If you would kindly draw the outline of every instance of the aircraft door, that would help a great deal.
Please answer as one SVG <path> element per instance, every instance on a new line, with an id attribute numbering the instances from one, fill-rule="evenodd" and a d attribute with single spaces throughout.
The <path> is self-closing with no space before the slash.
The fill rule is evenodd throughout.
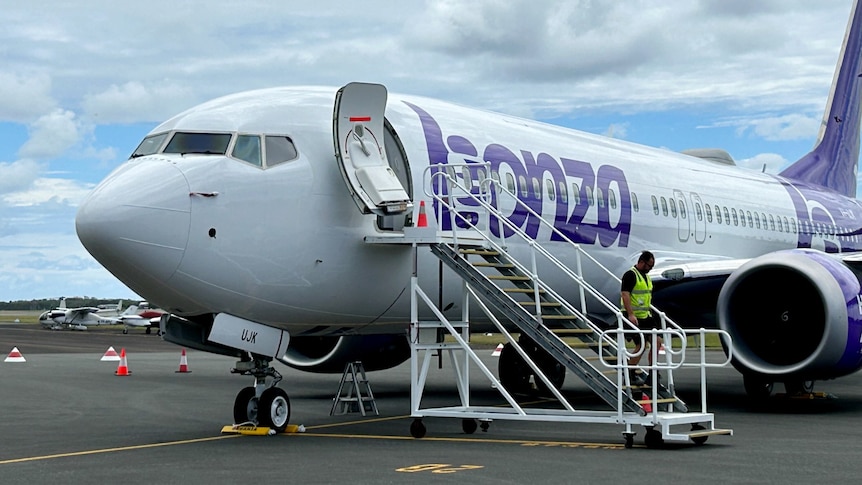
<path id="1" fill-rule="evenodd" d="M 383 218 L 387 218 L 412 211 L 413 206 L 409 195 L 396 174 L 389 165 L 385 141 L 384 121 L 387 93 L 385 86 L 379 84 L 349 83 L 337 91 L 335 100 L 333 118 L 333 131 L 336 159 L 345 182 L 359 210 L 364 214 L 374 213 Z"/>
<path id="2" fill-rule="evenodd" d="M 693 219 L 695 243 L 701 244 L 704 243 L 706 237 L 707 225 L 706 215 L 705 213 L 706 209 L 699 195 L 692 192 L 691 194 L 691 198 L 693 205 L 693 214 L 689 214 Z"/>
<path id="3" fill-rule="evenodd" d="M 674 197 L 671 201 L 671 214 L 678 220 L 678 237 L 681 242 L 687 242 L 690 236 L 690 218 L 688 213 L 688 209 L 685 196 L 682 191 L 674 189 Z M 674 210 L 674 205 L 676 205 L 676 210 Z"/>

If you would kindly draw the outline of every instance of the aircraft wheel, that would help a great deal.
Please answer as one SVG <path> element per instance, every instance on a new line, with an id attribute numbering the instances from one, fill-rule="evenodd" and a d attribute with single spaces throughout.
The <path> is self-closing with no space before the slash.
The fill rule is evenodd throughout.
<path id="1" fill-rule="evenodd" d="M 785 392 L 789 395 L 811 394 L 814 389 L 814 381 L 806 381 L 795 380 L 791 381 L 784 381 Z"/>
<path id="2" fill-rule="evenodd" d="M 123 329 L 122 333 L 124 334 L 128 334 L 128 329 Z"/>
<path id="3" fill-rule="evenodd" d="M 152 328 L 148 327 L 145 329 L 145 333 L 147 334 L 151 334 L 151 329 Z"/>
<path id="4" fill-rule="evenodd" d="M 410 434 L 415 438 L 423 438 L 426 434 L 427 431 L 425 426 L 420 418 L 416 418 L 410 425 Z"/>
<path id="5" fill-rule="evenodd" d="M 531 390 L 529 380 L 531 374 L 531 370 L 529 366 L 521 357 L 511 343 L 504 344 L 504 346 L 499 357 L 498 370 L 499 379 L 504 388 L 511 393 L 527 393 Z"/>
<path id="6" fill-rule="evenodd" d="M 258 400 L 254 387 L 244 387 L 237 395 L 235 400 L 233 413 L 235 425 L 248 422 L 258 423 Z"/>
<path id="7" fill-rule="evenodd" d="M 462 419 L 462 430 L 467 434 L 472 434 L 478 429 L 478 424 L 476 420 L 471 418 Z"/>
<path id="8" fill-rule="evenodd" d="M 290 402 L 287 394 L 283 389 L 276 387 L 272 387 L 262 392 L 258 405 L 258 418 L 260 426 L 273 428 L 277 433 L 281 433 L 286 429 L 290 416 Z"/>
<path id="9" fill-rule="evenodd" d="M 750 398 L 757 400 L 764 400 L 770 397 L 774 387 L 774 383 L 762 377 L 749 374 L 745 374 L 743 377 L 745 391 Z"/>

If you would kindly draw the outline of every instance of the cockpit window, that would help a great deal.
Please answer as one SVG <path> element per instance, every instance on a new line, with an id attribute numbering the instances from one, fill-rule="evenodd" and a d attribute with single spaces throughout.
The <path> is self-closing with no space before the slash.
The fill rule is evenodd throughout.
<path id="1" fill-rule="evenodd" d="M 253 164 L 259 167 L 262 166 L 261 151 L 261 143 L 260 136 L 254 135 L 238 135 L 232 153 L 233 157 Z"/>
<path id="2" fill-rule="evenodd" d="M 271 167 L 294 159 L 298 156 L 297 151 L 291 139 L 285 136 L 265 136 L 266 162 L 267 167 Z"/>
<path id="3" fill-rule="evenodd" d="M 164 153 L 168 153 L 191 154 L 189 153 L 201 154 L 222 155 L 226 154 L 227 147 L 231 139 L 231 134 L 225 133 L 192 133 L 176 132 L 164 150 Z"/>
<path id="4" fill-rule="evenodd" d="M 158 152 L 168 134 L 166 133 L 162 133 L 146 137 L 139 145 L 133 153 L 130 158 L 135 158 L 153 154 Z"/>

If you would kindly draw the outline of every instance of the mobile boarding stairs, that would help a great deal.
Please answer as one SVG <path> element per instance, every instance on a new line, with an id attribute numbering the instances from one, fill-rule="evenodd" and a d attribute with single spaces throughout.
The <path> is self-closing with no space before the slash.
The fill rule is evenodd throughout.
<path id="1" fill-rule="evenodd" d="M 714 428 L 714 415 L 706 411 L 706 367 L 726 366 L 732 358 L 732 349 L 722 363 L 706 363 L 705 334 L 720 333 L 731 350 L 730 336 L 720 330 L 684 330 L 660 313 L 662 330 L 639 330 L 626 320 L 615 303 L 608 300 L 584 279 L 582 264 L 593 265 L 618 283 L 620 279 L 515 197 L 492 178 L 485 179 L 488 165 L 470 164 L 425 171 L 425 196 L 440 206 L 436 227 L 405 227 L 403 236 L 367 237 L 365 242 L 377 244 L 410 244 L 413 248 L 413 273 L 411 279 L 411 322 L 409 332 L 411 351 L 411 434 L 418 439 L 427 434 L 422 417 L 461 417 L 463 431 L 472 434 L 480 423 L 484 431 L 494 419 L 615 424 L 624 425 L 625 447 L 632 447 L 637 424 L 646 427 L 645 444 L 651 448 L 667 441 L 703 444 L 710 435 L 732 435 L 732 430 Z M 470 330 L 469 317 L 471 301 L 482 310 L 505 338 L 521 359 L 508 354 L 505 361 L 527 365 L 538 382 L 533 384 L 551 393 L 560 404 L 551 408 L 523 407 L 512 397 L 514 392 L 523 390 L 523 382 L 504 374 L 497 378 L 469 346 Z M 449 321 L 418 284 L 418 251 L 425 246 L 464 281 L 461 321 Z M 489 202 L 492 189 L 498 206 L 504 205 L 503 198 L 510 198 L 509 207 L 518 205 L 576 251 L 573 270 L 513 224 Z M 454 372 L 461 406 L 430 408 L 420 407 L 432 357 L 448 353 Z M 576 409 L 558 389 L 564 375 L 562 368 L 577 376 L 609 406 L 608 410 Z M 692 411 L 675 395 L 673 372 L 683 367 L 696 367 L 700 369 L 701 412 Z M 508 407 L 471 406 L 469 374 L 472 361 L 508 403 Z M 625 335 L 641 340 L 651 339 L 652 366 L 639 366 L 650 384 L 636 382 L 626 362 L 635 355 L 625 347 Z M 604 331 L 586 316 L 587 295 L 617 317 L 618 327 Z M 550 275 L 549 271 L 561 272 L 568 288 L 577 288 L 580 304 L 576 308 L 545 282 L 551 279 L 560 281 L 559 274 Z M 529 249 L 527 263 L 517 260 L 506 249 L 507 239 L 501 236 L 511 231 L 509 238 L 520 238 Z M 687 337 L 693 335 L 699 343 L 698 362 L 686 362 Z M 513 337 L 496 316 L 503 315 L 520 333 L 520 339 Z M 426 304 L 437 320 L 419 320 L 419 305 Z M 459 181 L 456 169 L 462 170 L 461 180 L 480 180 L 479 187 L 467 187 Z M 448 215 L 452 231 L 439 231 L 441 219 Z M 663 336 L 665 355 L 661 356 L 655 346 L 657 336 Z M 498 224 L 498 236 L 492 236 L 491 223 Z M 435 183 L 437 191 L 428 190 Z"/>

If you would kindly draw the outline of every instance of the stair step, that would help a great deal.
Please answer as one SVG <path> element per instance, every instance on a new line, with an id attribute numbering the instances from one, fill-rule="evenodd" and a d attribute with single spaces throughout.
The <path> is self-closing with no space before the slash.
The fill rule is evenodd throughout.
<path id="1" fill-rule="evenodd" d="M 494 250 L 483 249 L 459 249 L 460 254 L 471 255 L 494 256 L 498 256 L 502 253 Z"/>
<path id="2" fill-rule="evenodd" d="M 582 335 L 595 334 L 594 330 L 590 329 L 574 328 L 565 328 L 563 329 L 551 329 L 554 334 L 561 335 Z M 543 319 L 548 319 L 554 316 L 549 316 L 543 315 Z"/>
<path id="3" fill-rule="evenodd" d="M 504 268 L 515 268 L 515 265 L 511 263 L 500 263 L 492 262 L 478 261 L 476 262 L 471 262 L 472 266 L 477 267 L 483 267 Z"/>
<path id="4" fill-rule="evenodd" d="M 562 305 L 561 303 L 555 302 L 541 302 L 538 304 L 542 307 L 561 307 Z M 517 303 L 523 306 L 535 306 L 536 302 L 534 301 L 521 301 Z"/>
<path id="5" fill-rule="evenodd" d="M 547 315 L 543 314 L 542 317 L 543 319 L 552 320 L 579 320 L 579 317 L 574 315 L 560 314 L 553 314 Z M 584 333 L 593 333 L 592 329 L 582 329 L 587 331 Z M 570 329 L 575 331 L 576 329 Z M 580 331 L 576 333 L 581 333 Z M 577 330 L 581 330 L 581 329 L 577 329 Z"/>
<path id="6" fill-rule="evenodd" d="M 673 398 L 660 398 L 655 400 L 647 399 L 635 400 L 642 405 L 647 404 L 667 404 L 677 402 L 677 400 L 674 396 Z"/>
<path id="7" fill-rule="evenodd" d="M 509 293 L 534 293 L 536 290 L 532 288 L 502 288 L 502 291 Z M 540 289 L 538 291 L 539 294 L 544 294 L 546 290 Z"/>
<path id="8" fill-rule="evenodd" d="M 531 278 L 527 276 L 511 275 L 489 275 L 487 279 L 496 280 L 521 281 L 531 281 Z"/>

